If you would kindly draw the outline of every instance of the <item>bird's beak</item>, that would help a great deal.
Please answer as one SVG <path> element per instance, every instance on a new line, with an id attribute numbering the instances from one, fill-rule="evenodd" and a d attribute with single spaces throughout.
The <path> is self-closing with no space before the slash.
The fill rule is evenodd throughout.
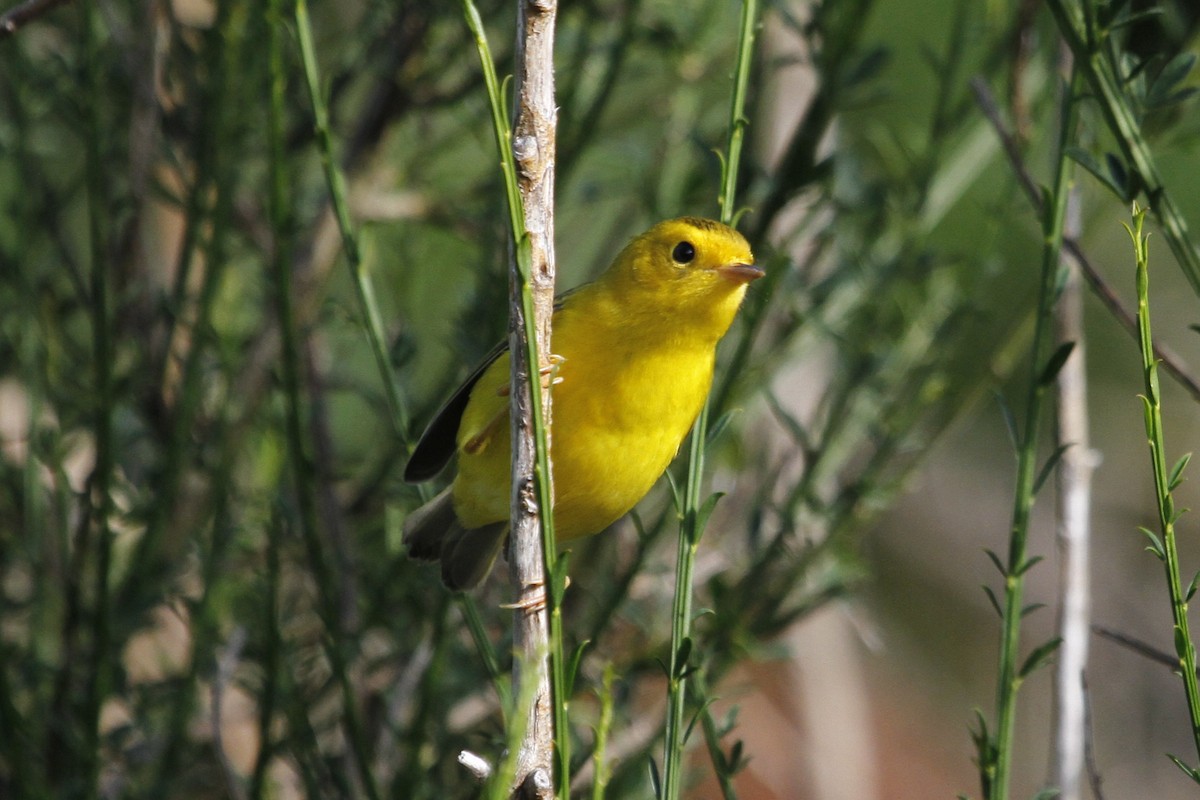
<path id="1" fill-rule="evenodd" d="M 764 276 L 765 273 L 763 269 L 753 264 L 740 263 L 726 264 L 717 268 L 717 272 L 727 279 L 736 283 L 747 284 Z"/>

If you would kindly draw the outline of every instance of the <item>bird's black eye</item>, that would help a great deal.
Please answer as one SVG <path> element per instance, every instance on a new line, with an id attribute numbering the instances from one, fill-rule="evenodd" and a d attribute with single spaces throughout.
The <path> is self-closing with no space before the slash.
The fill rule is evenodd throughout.
<path id="1" fill-rule="evenodd" d="M 690 263 L 695 257 L 696 253 L 694 245 L 687 241 L 680 241 L 674 248 L 672 252 L 672 257 L 675 262 L 682 264 Z"/>

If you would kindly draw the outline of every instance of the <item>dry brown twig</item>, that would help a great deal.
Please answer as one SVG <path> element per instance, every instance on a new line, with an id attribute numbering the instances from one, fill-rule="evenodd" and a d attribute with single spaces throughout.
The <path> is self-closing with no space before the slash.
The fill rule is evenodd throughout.
<path id="1" fill-rule="evenodd" d="M 0 16 L 0 41 L 12 36 L 22 27 L 35 20 L 59 5 L 63 5 L 70 0 L 30 0 L 14 8 Z"/>

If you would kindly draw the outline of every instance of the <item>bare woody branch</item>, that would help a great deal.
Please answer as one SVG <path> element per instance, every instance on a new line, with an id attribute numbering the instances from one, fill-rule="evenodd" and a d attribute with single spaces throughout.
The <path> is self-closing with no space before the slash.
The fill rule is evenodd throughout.
<path id="1" fill-rule="evenodd" d="M 0 15 L 0 41 L 12 36 L 22 27 L 40 17 L 57 6 L 63 5 L 69 0 L 28 0 L 28 1 Z"/>
<path id="2" fill-rule="evenodd" d="M 514 647 L 520 652 L 514 666 L 514 686 L 523 686 L 522 670 L 537 670 L 535 692 L 517 762 L 516 781 L 520 796 L 552 798 L 551 766 L 553 758 L 554 718 L 550 684 L 549 635 L 545 566 L 539 517 L 533 478 L 536 458 L 529 376 L 540 368 L 528 363 L 520 277 L 514 257 L 511 284 L 510 344 L 514 408 L 512 419 L 513 481 L 510 576 L 517 595 L 514 616 Z M 556 110 L 554 96 L 553 49 L 556 9 L 554 0 L 518 1 L 516 85 L 518 99 L 512 142 L 524 220 L 532 256 L 529 282 L 532 293 L 539 363 L 549 364 L 551 319 L 554 301 L 554 175 Z M 543 386 L 541 404 L 548 431 L 550 416 L 549 391 Z"/>

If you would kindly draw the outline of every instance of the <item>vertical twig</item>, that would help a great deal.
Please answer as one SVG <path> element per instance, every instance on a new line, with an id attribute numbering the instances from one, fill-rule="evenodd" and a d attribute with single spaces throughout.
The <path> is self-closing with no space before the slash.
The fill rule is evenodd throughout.
<path id="1" fill-rule="evenodd" d="M 1051 351 L 1050 327 L 1060 260 L 1067 191 L 1071 163 L 1065 152 L 1078 115 L 1075 99 L 1079 81 L 1077 76 L 1064 91 L 1054 183 L 1043 211 L 1043 252 L 1024 426 L 1020 432 L 1017 477 L 1007 560 L 1002 563 L 994 557 L 1004 576 L 1004 593 L 997 687 L 995 740 L 988 741 L 985 730 L 981 730 L 980 770 L 985 797 L 989 800 L 1008 800 L 1014 746 L 1018 689 L 1025 678 L 1051 655 L 1058 640 L 1039 646 L 1018 666 L 1021 621 L 1025 614 L 1023 603 L 1024 576 L 1035 562 L 1027 558 L 1027 546 L 1030 518 L 1037 488 L 1038 470 L 1037 464 L 1039 435 L 1046 392 L 1070 352 L 1070 344 L 1064 344 Z"/>
<path id="2" fill-rule="evenodd" d="M 664 745 L 663 779 L 660 798 L 674 800 L 680 796 L 682 788 L 682 771 L 685 731 L 683 723 L 687 691 L 687 676 L 693 670 L 690 662 L 693 646 L 691 631 L 693 590 L 692 576 L 695 557 L 707 518 L 718 496 L 702 499 L 705 451 L 710 401 L 706 398 L 691 434 L 687 480 L 682 505 L 672 617 L 671 649 L 668 670 L 668 703 Z M 731 225 L 735 216 L 737 175 L 746 124 L 745 106 L 757 21 L 757 0 L 742 0 L 739 46 L 730 110 L 729 138 L 724 159 L 719 199 L 721 221 Z"/>
<path id="3" fill-rule="evenodd" d="M 4 13 L 0 18 L 0 41 L 12 36 L 23 26 L 33 21 L 54 8 L 67 2 L 69 0 L 28 0 L 28 1 Z"/>
<path id="4" fill-rule="evenodd" d="M 517 596 L 514 617 L 514 645 L 520 653 L 514 664 L 514 686 L 523 686 L 525 669 L 538 671 L 517 767 L 516 781 L 538 795 L 545 794 L 536 780 L 536 771 L 549 769 L 552 753 L 560 796 L 569 797 L 570 763 L 565 676 L 561 645 L 561 605 L 565 573 L 555 568 L 556 552 L 551 523 L 552 475 L 549 459 L 551 409 L 548 387 L 540 385 L 539 366 L 549 363 L 551 326 L 554 301 L 554 185 L 556 113 L 554 94 L 553 50 L 557 0 L 518 0 L 516 63 L 517 104 L 511 144 L 520 196 L 524 241 L 514 235 L 514 256 L 510 277 L 510 336 L 512 396 L 512 519 L 510 577 Z"/>
<path id="5" fill-rule="evenodd" d="M 1146 211 L 1135 204 L 1133 210 L 1133 226 L 1126 226 L 1135 247 L 1139 337 L 1145 393 L 1142 397 L 1145 427 L 1150 451 L 1157 503 L 1160 537 L 1143 527 L 1151 549 L 1164 565 L 1173 615 L 1174 648 L 1178 660 L 1176 667 L 1183 681 L 1196 754 L 1200 758 L 1200 691 L 1196 671 L 1196 649 L 1190 631 L 1187 609 L 1188 603 L 1196 589 L 1199 572 L 1185 589 L 1182 585 L 1176 539 L 1175 523 L 1184 511 L 1175 508 L 1173 492 L 1183 480 L 1183 473 L 1190 459 L 1190 452 L 1179 459 L 1171 470 L 1167 471 L 1161 409 L 1161 397 L 1156 358 L 1153 351 L 1150 312 L 1148 302 L 1148 240 L 1142 231 Z M 1171 759 L 1196 783 L 1200 783 L 1200 767 L 1187 766 L 1178 756 L 1170 755 Z"/>
<path id="6" fill-rule="evenodd" d="M 472 0 L 462 0 L 465 17 L 477 45 L 493 120 L 493 131 L 503 171 L 513 256 L 510 272 L 510 314 L 512 486 L 510 550 L 510 578 L 517 593 L 514 616 L 514 646 L 518 651 L 513 677 L 514 695 L 520 697 L 524 686 L 533 686 L 526 719 L 512 723 L 523 727 L 524 732 L 515 767 L 515 783 L 538 797 L 551 795 L 548 771 L 553 757 L 560 796 L 569 797 L 570 761 L 565 664 L 562 651 L 561 602 L 565 587 L 565 559 L 558 560 L 553 531 L 552 482 L 549 455 L 549 393 L 533 365 L 548 364 L 550 325 L 554 300 L 553 201 L 556 115 L 553 74 L 553 40 L 556 15 L 555 0 L 519 1 L 517 45 L 517 108 L 514 131 L 510 130 L 490 49 L 479 13 Z M 524 674 L 531 668 L 537 671 L 535 677 Z"/>
<path id="7" fill-rule="evenodd" d="M 313 109 L 315 131 L 322 166 L 330 192 L 330 201 L 342 240 L 343 249 L 363 316 L 369 344 L 383 383 L 390 413 L 390 421 L 396 433 L 402 437 L 407 435 L 408 427 L 407 413 L 399 392 L 388 350 L 372 281 L 362 260 L 357 234 L 350 216 L 344 176 L 334 159 L 328 111 L 320 85 L 310 25 L 307 20 L 307 5 L 298 1 L 296 8 L 298 40 L 301 52 L 305 79 Z"/>
<path id="8" fill-rule="evenodd" d="M 377 800 L 382 795 L 370 767 L 369 750 L 356 695 L 349 676 L 349 659 L 334 577 L 319 535 L 314 483 L 314 468 L 306 452 L 299 411 L 300 344 L 290 305 L 290 275 L 281 259 L 276 260 L 281 330 L 284 336 L 285 390 L 288 396 L 288 436 L 301 513 L 300 524 L 309 562 L 319 590 L 321 616 L 331 635 L 324 648 L 341 696 L 344 729 L 347 735 L 351 760 L 367 797 Z M 391 421 L 399 433 L 406 430 L 405 414 L 387 355 L 372 285 L 360 258 L 356 232 L 349 217 L 344 180 L 334 161 L 328 115 L 317 72 L 316 57 L 306 0 L 295 0 L 294 21 L 307 91 L 313 108 L 318 149 L 342 239 L 343 247 L 367 326 L 366 333 L 387 391 Z M 282 225 L 286 217 L 281 216 L 274 221 Z"/>

